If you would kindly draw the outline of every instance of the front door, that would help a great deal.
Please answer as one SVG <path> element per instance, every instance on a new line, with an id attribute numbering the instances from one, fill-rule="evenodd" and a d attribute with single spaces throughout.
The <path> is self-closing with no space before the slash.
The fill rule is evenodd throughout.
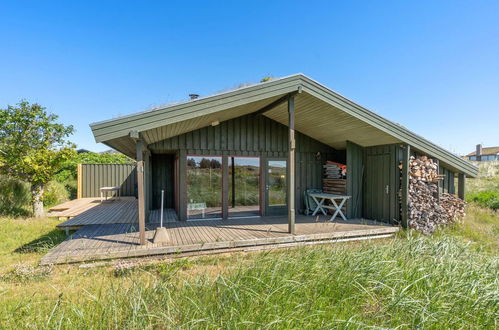
<path id="1" fill-rule="evenodd" d="M 265 179 L 265 195 L 266 215 L 283 215 L 287 213 L 287 159 L 267 159 L 265 168 L 266 172 Z"/>
<path id="2" fill-rule="evenodd" d="M 390 215 L 390 199 L 392 195 L 391 193 L 393 188 L 390 185 L 390 176 L 392 172 L 391 167 L 390 156 L 389 152 L 384 154 L 367 155 L 366 160 L 366 172 L 364 184 L 364 199 L 363 197 L 364 218 L 386 222 L 391 222 Z"/>

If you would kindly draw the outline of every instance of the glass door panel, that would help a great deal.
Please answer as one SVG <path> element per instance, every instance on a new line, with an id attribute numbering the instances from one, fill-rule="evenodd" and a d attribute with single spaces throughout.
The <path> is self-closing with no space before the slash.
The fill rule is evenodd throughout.
<path id="1" fill-rule="evenodd" d="M 228 198 L 229 217 L 235 217 L 260 216 L 260 161 L 258 157 L 229 157 L 228 161 L 229 167 L 229 174 L 228 181 L 229 185 Z"/>
<path id="2" fill-rule="evenodd" d="M 200 156 L 187 156 L 187 219 L 222 218 L 222 157 Z"/>
<path id="3" fill-rule="evenodd" d="M 266 213 L 269 215 L 285 214 L 287 210 L 287 160 L 268 160 L 267 163 L 266 188 Z"/>

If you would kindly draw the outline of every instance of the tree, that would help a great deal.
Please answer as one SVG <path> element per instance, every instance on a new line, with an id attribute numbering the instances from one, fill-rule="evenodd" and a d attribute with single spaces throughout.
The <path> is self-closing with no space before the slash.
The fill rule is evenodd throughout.
<path id="1" fill-rule="evenodd" d="M 206 158 L 202 158 L 200 162 L 199 163 L 199 167 L 202 168 L 210 168 L 211 164 L 210 160 Z"/>
<path id="2" fill-rule="evenodd" d="M 43 216 L 43 195 L 44 187 L 61 167 L 63 163 L 75 155 L 74 145 L 66 139 L 74 131 L 73 126 L 66 126 L 57 122 L 58 116 L 46 112 L 46 109 L 38 104 L 32 104 L 22 101 L 15 106 L 9 106 L 5 109 L 0 109 L 0 173 L 29 183 L 31 187 L 33 214 L 36 218 Z"/>

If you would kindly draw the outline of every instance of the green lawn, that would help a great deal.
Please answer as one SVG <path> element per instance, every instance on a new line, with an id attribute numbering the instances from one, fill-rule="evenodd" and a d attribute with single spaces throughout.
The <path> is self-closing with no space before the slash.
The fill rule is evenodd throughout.
<path id="1" fill-rule="evenodd" d="M 157 261 L 129 268 L 110 265 L 84 269 L 75 266 L 35 267 L 36 263 L 46 250 L 64 238 L 63 233 L 54 230 L 56 221 L 48 219 L 36 220 L 1 219 L 0 246 L 0 325 L 7 328 L 166 328 L 170 327 L 199 328 L 363 328 L 368 327 L 493 328 L 498 326 L 499 301 L 498 274 L 498 233 L 499 219 L 496 213 L 472 207 L 464 224 L 447 229 L 432 237 L 404 233 L 394 239 L 281 250 L 270 252 L 240 253 L 177 260 L 173 262 Z"/>

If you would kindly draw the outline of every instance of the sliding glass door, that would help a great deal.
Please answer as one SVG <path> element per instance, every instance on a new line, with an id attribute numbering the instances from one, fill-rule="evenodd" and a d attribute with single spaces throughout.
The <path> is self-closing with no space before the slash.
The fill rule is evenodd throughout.
<path id="1" fill-rule="evenodd" d="M 270 159 L 265 162 L 265 190 L 260 187 L 263 183 L 259 157 L 223 156 L 201 156 L 193 155 L 187 157 L 187 215 L 187 219 L 220 219 L 224 217 L 234 218 L 260 216 L 263 212 L 261 204 L 265 201 L 266 208 L 265 210 L 268 215 L 285 213 L 287 205 L 286 200 L 286 188 L 287 168 L 285 159 Z M 263 190 L 265 194 L 261 195 Z"/>
<path id="2" fill-rule="evenodd" d="M 228 163 L 229 167 L 228 172 L 228 213 L 229 217 L 237 217 L 260 216 L 260 159 L 257 157 L 228 157 Z"/>
<path id="3" fill-rule="evenodd" d="M 222 218 L 222 157 L 202 156 L 187 156 L 187 219 Z"/>

